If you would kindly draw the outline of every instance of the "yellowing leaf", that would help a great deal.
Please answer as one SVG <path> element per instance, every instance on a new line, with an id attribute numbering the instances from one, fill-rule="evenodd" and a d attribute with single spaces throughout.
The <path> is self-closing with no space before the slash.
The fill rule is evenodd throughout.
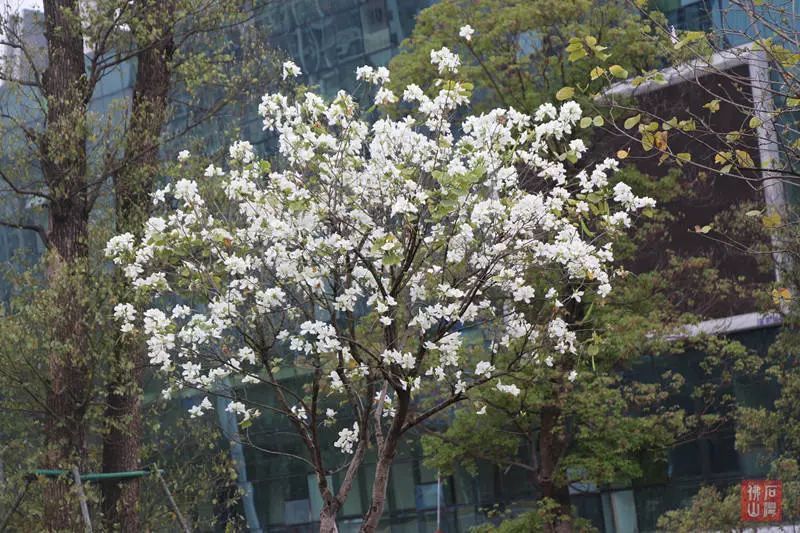
<path id="1" fill-rule="evenodd" d="M 624 150 L 620 150 L 616 152 L 616 157 L 621 160 L 622 160 L 628 157 L 629 153 L 628 151 Z"/>
<path id="2" fill-rule="evenodd" d="M 734 143 L 738 141 L 741 137 L 741 135 L 742 135 L 740 131 L 731 131 L 725 135 L 725 138 L 728 143 Z"/>
<path id="3" fill-rule="evenodd" d="M 791 97 L 786 99 L 786 104 L 791 107 L 793 107 L 800 106 L 800 98 L 791 98 Z"/>
<path id="4" fill-rule="evenodd" d="M 773 289 L 772 294 L 773 301 L 776 305 L 780 305 L 782 302 L 786 302 L 791 301 L 792 297 L 791 291 L 785 287 Z"/>
<path id="5" fill-rule="evenodd" d="M 761 214 L 761 211 L 759 210 L 750 210 L 745 213 L 745 216 L 750 217 L 752 217 L 757 216 Z"/>
<path id="6" fill-rule="evenodd" d="M 735 150 L 736 158 L 737 163 L 739 167 L 752 168 L 756 165 L 755 164 L 752 158 L 749 153 L 743 150 Z"/>
<path id="7" fill-rule="evenodd" d="M 754 116 L 752 117 L 751 117 L 748 124 L 750 128 L 756 128 L 762 125 L 763 122 L 758 117 Z"/>
<path id="8" fill-rule="evenodd" d="M 569 99 L 573 97 L 575 91 L 573 87 L 563 87 L 563 88 L 559 89 L 555 95 L 556 99 L 560 101 Z"/>
<path id="9" fill-rule="evenodd" d="M 579 124 L 581 128 L 587 128 L 592 125 L 592 121 L 591 117 L 582 117 Z"/>
<path id="10" fill-rule="evenodd" d="M 721 165 L 729 163 L 731 159 L 732 155 L 730 152 L 720 152 L 715 155 L 714 162 Z"/>
<path id="11" fill-rule="evenodd" d="M 720 102 L 718 99 L 714 99 L 703 105 L 704 108 L 708 109 L 711 113 L 715 113 L 719 110 L 720 106 Z"/>
<path id="12" fill-rule="evenodd" d="M 600 127 L 604 125 L 604 120 L 602 116 L 598 115 L 593 118 L 593 123 L 596 127 Z"/>
<path id="13" fill-rule="evenodd" d="M 777 228 L 781 225 L 782 221 L 781 216 L 777 213 L 773 212 L 772 214 L 766 215 L 762 217 L 762 223 L 765 228 L 769 229 L 773 229 Z"/>
<path id="14" fill-rule="evenodd" d="M 593 68 L 590 73 L 591 80 L 595 80 L 601 76 L 605 73 L 605 69 L 601 67 L 597 67 Z"/>
<path id="15" fill-rule="evenodd" d="M 668 132 L 661 131 L 655 133 L 654 137 L 655 141 L 654 143 L 657 149 L 662 151 L 666 151 L 668 147 L 667 139 L 668 137 Z"/>

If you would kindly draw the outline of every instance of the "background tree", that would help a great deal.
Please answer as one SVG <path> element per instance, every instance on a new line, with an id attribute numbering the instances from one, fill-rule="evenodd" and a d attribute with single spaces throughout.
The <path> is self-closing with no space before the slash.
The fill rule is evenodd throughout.
<path id="1" fill-rule="evenodd" d="M 570 61 L 574 53 L 568 46 L 574 36 L 602 35 L 606 48 L 601 52 L 611 56 L 630 69 L 651 69 L 660 61 L 660 40 L 649 33 L 649 25 L 623 0 L 597 3 L 591 0 L 547 0 L 534 2 L 527 0 L 444 0 L 420 12 L 411 36 L 402 43 L 401 51 L 390 63 L 393 74 L 392 88 L 402 88 L 407 81 L 414 80 L 427 90 L 435 77 L 428 62 L 430 50 L 439 48 L 447 43 L 459 43 L 457 47 L 464 59 L 463 72 L 476 87 L 473 109 L 481 111 L 500 106 L 531 113 L 542 103 L 554 101 L 558 90 L 586 77 L 585 68 Z M 467 24 L 473 31 L 468 40 L 459 35 L 460 29 Z"/>
<path id="2" fill-rule="evenodd" d="M 751 188 L 754 202 L 732 205 L 728 212 L 710 216 L 693 228 L 696 233 L 744 256 L 753 257 L 776 273 L 774 283 L 761 283 L 761 292 L 750 296 L 750 310 L 783 315 L 783 328 L 769 353 L 732 368 L 738 377 L 764 384 L 758 403 L 740 405 L 735 409 L 736 448 L 743 452 L 758 453 L 768 476 L 786 481 L 785 518 L 795 520 L 797 471 L 791 435 L 798 415 L 794 408 L 796 343 L 793 295 L 797 287 L 796 260 L 797 225 L 793 203 L 797 178 L 797 78 L 799 21 L 792 3 L 733 0 L 716 14 L 718 24 L 710 31 L 678 31 L 650 18 L 654 32 L 671 37 L 671 45 L 664 50 L 672 69 L 630 71 L 613 65 L 613 59 L 598 57 L 585 42 L 575 39 L 572 46 L 583 51 L 576 61 L 592 65 L 594 83 L 585 86 L 585 93 L 611 109 L 610 129 L 627 140 L 632 157 L 674 164 L 732 187 Z M 685 531 L 708 528 L 744 527 L 732 507 L 738 496 L 738 487 L 702 490 L 688 508 L 667 513 L 660 523 L 662 527 Z M 680 84 L 693 94 L 692 102 L 679 109 L 653 106 L 645 93 L 657 87 Z M 631 2 L 647 18 L 647 2 Z"/>
<path id="3" fill-rule="evenodd" d="M 743 288 L 724 274 L 706 250 L 681 251 L 666 243 L 682 231 L 683 212 L 694 195 L 703 196 L 701 189 L 690 185 L 679 166 L 650 175 L 634 167 L 638 159 L 630 157 L 619 176 L 638 193 L 654 197 L 659 202 L 632 237 L 615 243 L 616 255 L 631 272 L 617 283 L 618 289 L 604 305 L 593 305 L 588 298 L 573 309 L 580 316 L 589 316 L 597 329 L 589 340 L 592 352 L 571 366 L 533 369 L 536 374 L 515 376 L 523 395 L 503 402 L 490 393 L 484 399 L 487 415 L 477 415 L 472 408 L 457 409 L 453 425 L 425 428 L 424 448 L 430 464 L 445 471 L 477 459 L 527 471 L 541 495 L 557 499 L 556 514 L 546 505 L 546 519 L 536 523 L 547 524 L 556 516 L 569 516 L 568 482 L 610 483 L 640 478 L 644 462 L 662 462 L 672 446 L 727 428 L 733 414 L 732 403 L 718 392 L 730 383 L 728 370 L 752 359 L 752 354 L 738 343 L 700 336 L 673 340 L 685 324 L 701 321 L 729 302 L 753 297 L 751 288 Z M 672 58 L 672 41 L 662 14 L 645 12 L 628 2 L 473 2 L 443 1 L 421 12 L 414 32 L 391 63 L 395 88 L 413 80 L 430 80 L 421 86 L 434 88 L 435 72 L 422 62 L 431 45 L 459 37 L 465 59 L 463 68 L 474 76 L 476 98 L 472 106 L 481 111 L 508 104 L 525 110 L 551 98 L 577 98 L 593 109 L 593 116 L 583 117 L 581 136 L 591 148 L 578 166 L 624 146 L 624 142 L 608 142 L 615 110 L 597 104 L 597 88 L 629 71 L 652 71 Z M 644 355 L 674 355 L 690 349 L 702 349 L 710 355 L 703 375 L 718 382 L 719 388 L 687 383 L 676 371 L 653 383 L 632 381 L 630 370 Z M 675 394 L 692 394 L 701 399 L 693 412 L 676 408 Z M 763 240 L 765 234 L 744 220 L 744 228 Z M 686 287 L 691 286 L 695 297 L 686 298 Z M 564 295 L 573 291 L 570 287 L 562 287 Z M 620 149 L 620 158 L 630 154 Z"/>
<path id="4" fill-rule="evenodd" d="M 101 336 L 95 328 L 120 296 L 117 288 L 106 285 L 99 257 L 93 255 L 92 220 L 104 220 L 136 232 L 150 207 L 149 195 L 161 172 L 160 155 L 169 152 L 169 141 L 180 137 L 185 144 L 198 126 L 224 114 L 235 118 L 236 104 L 247 100 L 251 88 L 269 72 L 270 63 L 262 45 L 248 33 L 255 11 L 250 3 L 203 0 L 101 1 L 85 5 L 75 0 L 45 1 L 42 18 L 26 26 L 18 15 L 9 10 L 2 18 L 3 45 L 12 51 L 2 68 L 4 137 L 10 140 L 1 176 L 10 193 L 39 200 L 43 216 L 12 216 L 2 222 L 9 227 L 36 230 L 47 249 L 46 289 L 36 295 L 56 310 L 45 324 L 47 343 L 28 345 L 49 350 L 47 377 L 33 383 L 20 383 L 43 409 L 47 454 L 43 465 L 61 469 L 77 463 L 83 471 L 95 463 L 88 446 L 94 435 L 103 435 L 102 470 L 117 471 L 137 469 L 140 462 L 142 353 L 140 343 L 131 338 L 121 343 L 95 342 Z M 103 483 L 103 508 L 108 523 L 129 531 L 138 530 L 138 482 Z M 72 507 L 64 483 L 48 483 L 46 527 L 57 530 L 71 527 Z M 134 63 L 136 67 L 132 91 L 120 91 L 117 98 L 101 99 L 98 90 L 105 79 L 122 77 Z M 230 38 L 252 43 L 234 57 Z M 116 218 L 103 216 L 103 206 L 116 205 Z M 47 222 L 39 225 L 36 219 L 47 217 Z M 99 294 L 106 299 L 92 301 Z"/>

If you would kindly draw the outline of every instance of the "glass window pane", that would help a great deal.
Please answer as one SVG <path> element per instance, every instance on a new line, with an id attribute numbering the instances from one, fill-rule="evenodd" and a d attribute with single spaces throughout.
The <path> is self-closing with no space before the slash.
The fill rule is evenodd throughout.
<path id="1" fill-rule="evenodd" d="M 391 476 L 391 488 L 393 499 L 393 510 L 413 509 L 416 505 L 415 494 L 415 487 L 413 473 L 413 463 L 408 462 L 393 464 Z"/>

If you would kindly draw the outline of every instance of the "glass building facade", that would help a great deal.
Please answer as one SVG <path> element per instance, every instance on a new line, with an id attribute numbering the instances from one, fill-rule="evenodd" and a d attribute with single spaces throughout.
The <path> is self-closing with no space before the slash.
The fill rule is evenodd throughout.
<path id="1" fill-rule="evenodd" d="M 644 464 L 642 478 L 601 487 L 579 484 L 569 486 L 570 500 L 577 513 L 591 522 L 602 533 L 656 532 L 656 522 L 664 512 L 684 506 L 703 485 L 728 486 L 743 478 L 764 476 L 766 464 L 758 454 L 738 452 L 735 448 L 734 428 L 728 425 L 708 436 L 688 442 L 669 451 L 664 459 Z M 303 455 L 303 447 L 284 418 L 263 415 L 247 435 L 254 446 L 245 446 L 247 478 L 252 484 L 255 508 L 262 531 L 286 533 L 310 533 L 317 530 L 321 505 L 313 472 L 302 462 L 258 450 L 262 448 L 289 454 Z M 478 461 L 475 474 L 458 467 L 452 475 L 441 478 L 441 528 L 448 533 L 466 533 L 472 526 L 490 521 L 494 511 L 503 510 L 517 513 L 532 509 L 535 502 L 536 489 L 527 472 L 518 468 L 506 468 Z M 394 533 L 432 533 L 436 528 L 437 506 L 437 473 L 424 466 L 417 437 L 411 434 L 405 441 L 392 470 L 382 531 Z M 691 415 L 700 405 L 692 395 L 693 388 L 720 377 L 707 374 L 701 367 L 703 353 L 690 351 L 679 355 L 643 358 L 628 371 L 630 378 L 643 382 L 656 382 L 666 370 L 682 373 L 687 383 L 671 400 Z M 360 519 L 369 507 L 369 489 L 375 461 L 369 455 L 339 516 L 340 532 L 358 531 Z M 765 389 L 763 384 L 737 378 L 724 393 L 734 395 L 738 405 L 757 406 L 772 401 L 778 391 Z M 729 336 L 755 352 L 765 354 L 774 338 L 778 328 L 770 327 L 735 333 Z M 301 376 L 287 377 L 284 384 L 298 387 Z M 339 486 L 340 478 L 339 474 L 330 477 L 334 490 Z M 531 454 L 524 448 L 520 450 L 520 461 Z M 255 389 L 253 395 L 269 395 L 268 391 Z M 338 450 L 330 449 L 331 459 L 335 462 Z"/>

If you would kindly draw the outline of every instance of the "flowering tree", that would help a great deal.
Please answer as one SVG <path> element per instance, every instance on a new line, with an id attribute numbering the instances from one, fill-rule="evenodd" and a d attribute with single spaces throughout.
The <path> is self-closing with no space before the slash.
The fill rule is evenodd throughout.
<path id="1" fill-rule="evenodd" d="M 502 379 L 530 365 L 553 365 L 555 356 L 568 361 L 580 354 L 579 324 L 570 323 L 567 305 L 593 295 L 600 299 L 609 294 L 613 256 L 608 235 L 631 224 L 630 213 L 653 204 L 652 199 L 635 197 L 623 182 L 610 188 L 607 176 L 618 168 L 613 158 L 572 174 L 567 169 L 587 149 L 582 142 L 567 139 L 582 115 L 578 104 L 542 105 L 532 117 L 510 109 L 500 109 L 454 122 L 469 104 L 470 84 L 458 80 L 459 57 L 444 48 L 431 52 L 431 61 L 439 70 L 438 95 L 429 99 L 417 85 L 409 85 L 400 98 L 387 88 L 389 70 L 361 66 L 356 75 L 374 89 L 375 107 L 402 117 L 377 119 L 371 126 L 360 118 L 355 98 L 342 91 L 329 104 L 312 92 L 266 95 L 259 109 L 266 130 L 277 132 L 279 153 L 272 162 L 259 158 L 246 140 L 231 145 L 229 169 L 209 165 L 203 178 L 176 180 L 153 195 L 163 214 L 151 218 L 140 241 L 128 233 L 112 238 L 106 249 L 136 289 L 136 300 L 115 309 L 124 331 L 143 328 L 151 361 L 168 376 L 167 396 L 184 386 L 231 399 L 226 406 L 246 426 L 264 410 L 286 416 L 303 443 L 322 498 L 321 531 L 336 531 L 335 516 L 346 499 L 369 445 L 378 451 L 370 504 L 361 529 L 374 532 L 383 511 L 390 468 L 403 434 L 470 395 L 477 387 L 490 387 L 509 395 L 519 395 L 519 388 Z M 307 386 L 300 392 L 283 384 L 279 374 L 288 366 L 303 370 Z M 254 402 L 243 393 L 249 384 L 262 384 L 274 390 L 275 403 Z M 343 453 L 344 467 L 324 460 L 323 451 L 333 446 Z M 189 412 L 198 417 L 214 407 L 206 397 Z M 343 479 L 336 491 L 325 476 L 342 467 Z M 465 330 L 478 331 L 483 342 L 465 342 Z M 283 77 L 300 75 L 298 67 L 287 61 Z M 338 427 L 338 438 L 325 439 L 324 425 Z M 519 183 L 538 183 L 525 191 Z"/>

